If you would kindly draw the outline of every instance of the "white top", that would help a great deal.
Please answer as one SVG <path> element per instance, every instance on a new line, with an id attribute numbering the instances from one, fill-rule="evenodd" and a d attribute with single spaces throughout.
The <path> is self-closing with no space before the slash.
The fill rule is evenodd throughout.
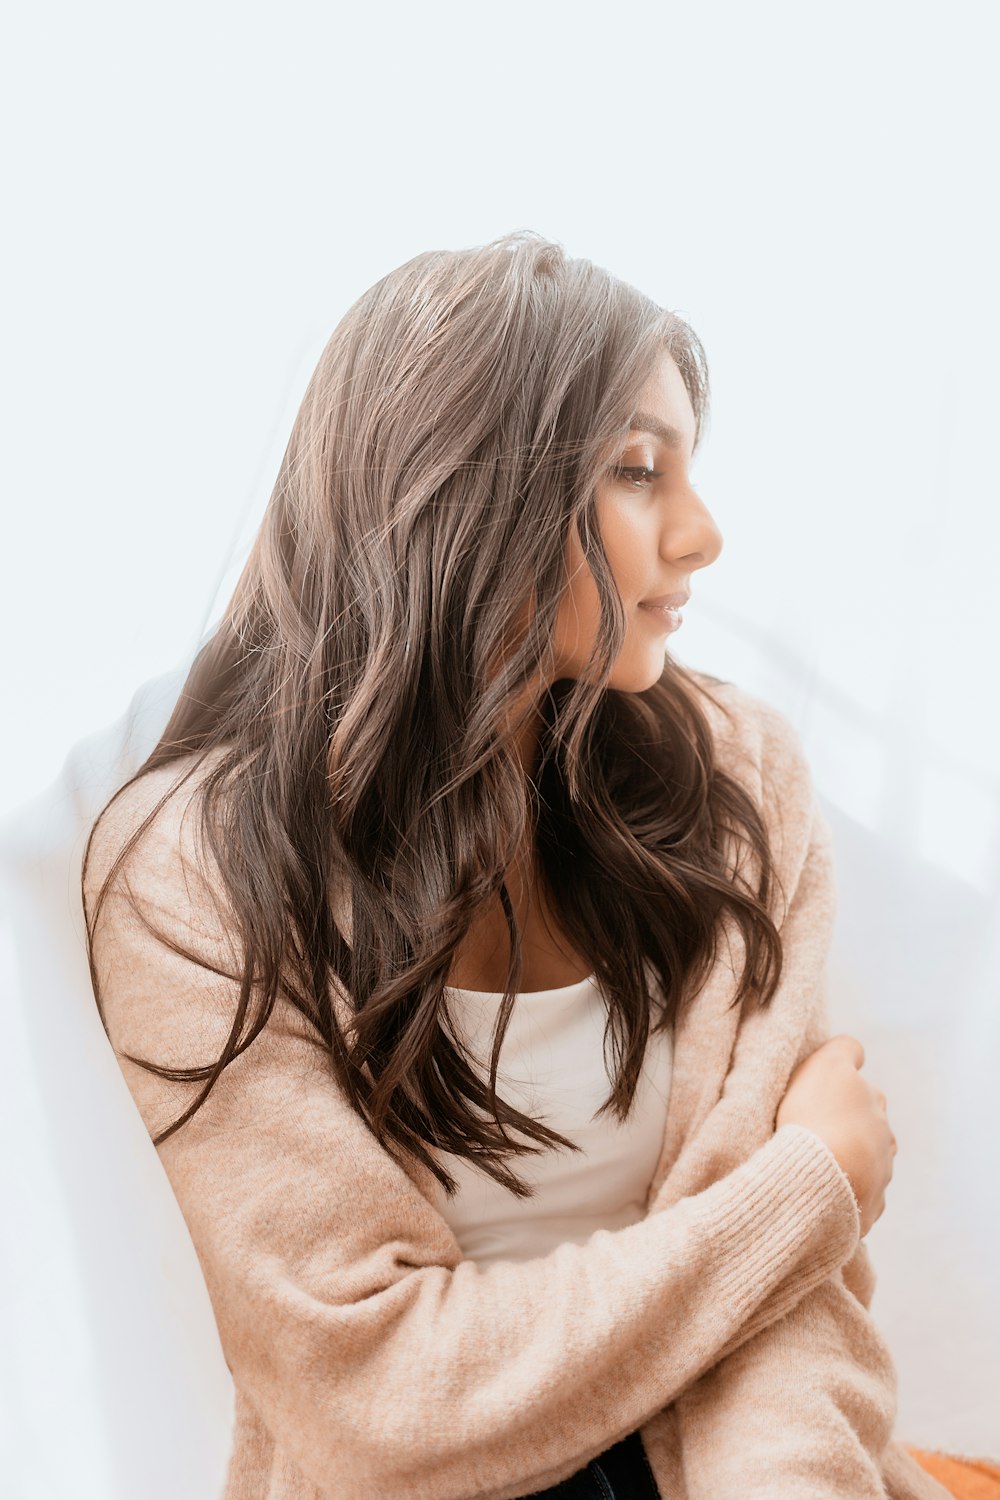
<path id="1" fill-rule="evenodd" d="M 554 1146 L 541 1154 L 510 1157 L 506 1162 L 518 1178 L 536 1187 L 532 1198 L 520 1199 L 471 1162 L 439 1149 L 434 1155 L 458 1181 L 458 1191 L 450 1200 L 435 1180 L 438 1209 L 450 1225 L 465 1256 L 483 1263 L 499 1259 L 522 1260 L 546 1254 L 562 1241 L 584 1242 L 596 1229 L 615 1229 L 639 1222 L 663 1142 L 671 1076 L 673 1050 L 670 1030 L 651 1034 L 629 1118 L 623 1125 L 612 1112 L 593 1118 L 612 1086 L 602 1050 L 607 1007 L 594 975 L 563 988 L 518 993 L 501 1049 L 497 1079 L 497 1096 L 563 1134 L 582 1147 L 581 1153 Z M 488 1082 L 490 1046 L 501 994 L 448 987 L 446 993 L 453 1032 L 469 1049 L 483 1079 Z"/>

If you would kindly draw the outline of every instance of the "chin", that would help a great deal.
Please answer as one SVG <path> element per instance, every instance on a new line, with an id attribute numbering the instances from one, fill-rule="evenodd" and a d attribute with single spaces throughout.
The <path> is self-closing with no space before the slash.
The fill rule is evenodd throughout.
<path id="1" fill-rule="evenodd" d="M 638 693 L 646 690 L 655 685 L 663 675 L 665 663 L 665 656 L 662 652 L 655 660 L 633 665 L 626 668 L 617 665 L 608 682 L 608 687 L 617 691 L 629 693 Z"/>

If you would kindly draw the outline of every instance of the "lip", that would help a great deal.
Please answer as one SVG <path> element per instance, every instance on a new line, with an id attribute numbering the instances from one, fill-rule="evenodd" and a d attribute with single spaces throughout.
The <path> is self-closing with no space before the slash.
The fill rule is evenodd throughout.
<path id="1" fill-rule="evenodd" d="M 689 591 L 683 590 L 654 598 L 641 601 L 641 605 L 652 608 L 669 607 L 679 608 L 687 603 L 691 596 Z"/>
<path id="2" fill-rule="evenodd" d="M 644 609 L 647 614 L 659 622 L 660 628 L 670 633 L 679 628 L 683 621 L 683 616 L 676 606 L 665 605 L 657 605 L 643 602 L 639 607 Z"/>

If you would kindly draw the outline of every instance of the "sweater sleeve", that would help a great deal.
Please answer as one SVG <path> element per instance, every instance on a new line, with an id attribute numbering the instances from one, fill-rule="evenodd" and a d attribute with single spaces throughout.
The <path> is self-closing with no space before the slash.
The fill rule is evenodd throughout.
<path id="1" fill-rule="evenodd" d="M 779 1495 L 785 1500 L 886 1500 L 944 1500 L 949 1493 L 891 1439 L 896 1403 L 896 1378 L 891 1356 L 843 1267 L 805 1295 L 792 1310 L 717 1364 L 677 1399 L 676 1410 L 688 1500 L 715 1500 L 720 1495 L 739 1494 L 753 1500 Z M 855 1255 L 865 1270 L 866 1252 L 863 1243 Z"/>
<path id="2" fill-rule="evenodd" d="M 281 997 L 265 1028 L 222 1072 L 201 1108 L 156 1148 L 200 1259 L 228 1368 L 286 1456 L 315 1485 L 345 1499 L 462 1500 L 473 1494 L 500 1499 L 556 1482 L 641 1423 L 709 1369 L 743 1326 L 769 1306 L 771 1319 L 821 1284 L 854 1253 L 860 1228 L 855 1198 L 831 1151 L 808 1129 L 785 1125 L 726 1177 L 625 1229 L 597 1232 L 583 1245 L 568 1243 L 533 1261 L 480 1264 L 464 1260 L 448 1225 L 405 1170 L 382 1148 L 336 1084 L 326 1045 L 296 1008 Z M 170 941 L 158 941 L 138 919 L 115 878 L 95 932 L 94 965 L 107 1031 L 126 1082 L 151 1138 L 177 1117 L 204 1084 L 163 1080 L 125 1055 L 179 1068 L 215 1062 L 231 1029 L 236 991 L 230 930 L 219 925 L 217 891 L 187 853 L 188 836 L 166 804 L 128 865 L 127 889 Z M 127 793 L 95 832 L 85 890 L 89 912 L 103 876 L 131 823 Z M 172 943 L 204 953 L 213 970 L 181 956 Z"/>
<path id="3" fill-rule="evenodd" d="M 710 1500 L 737 1493 L 752 1500 L 778 1495 L 790 1500 L 939 1500 L 948 1493 L 891 1439 L 896 1409 L 896 1374 L 891 1355 L 868 1312 L 875 1279 L 866 1245 L 860 1241 L 849 1258 L 775 1318 L 780 1292 L 752 1313 L 711 1369 L 676 1397 L 674 1412 L 688 1500 Z M 810 808 L 804 858 L 800 858 L 802 820 L 789 816 L 776 846 L 793 892 L 781 927 L 787 966 L 770 1010 L 757 1013 L 740 1028 L 723 1094 L 687 1142 L 680 1163 L 684 1192 L 702 1188 L 767 1137 L 793 1067 L 829 1037 L 827 951 L 836 906 L 831 831 L 819 805 L 799 735 L 779 711 L 757 700 L 753 717 L 762 727 L 763 806 L 770 828 L 781 825 L 780 808 Z"/>

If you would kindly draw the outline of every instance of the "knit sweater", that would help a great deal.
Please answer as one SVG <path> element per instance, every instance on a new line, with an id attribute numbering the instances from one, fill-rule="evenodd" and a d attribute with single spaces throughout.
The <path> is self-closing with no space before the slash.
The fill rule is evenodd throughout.
<path id="1" fill-rule="evenodd" d="M 897 1389 L 891 1355 L 868 1314 L 874 1280 L 851 1184 L 821 1137 L 797 1124 L 775 1129 L 775 1113 L 793 1068 L 827 1036 L 825 968 L 836 904 L 830 837 L 797 732 L 778 710 L 736 686 L 707 683 L 722 707 L 707 705 L 720 764 L 746 786 L 766 818 L 784 898 L 775 913 L 785 946 L 782 979 L 769 1007 L 746 1012 L 729 1008 L 741 968 L 741 934 L 728 920 L 718 963 L 678 1022 L 664 1140 L 642 1220 L 524 1261 L 469 1261 L 435 1205 L 435 1178 L 416 1160 L 398 1165 L 342 1096 L 321 1036 L 291 1003 L 281 997 L 265 1029 L 223 1072 L 200 1110 L 156 1149 L 192 1237 L 235 1386 L 235 1420 L 224 1500 L 508 1500 L 557 1483 L 637 1427 L 663 1500 L 715 1500 L 737 1494 L 788 1500 L 939 1500 L 947 1494 L 892 1437 Z M 126 1083 L 152 1138 L 204 1085 L 166 1081 L 126 1060 L 125 1052 L 183 1068 L 216 1061 L 233 1022 L 236 986 L 158 942 L 130 910 L 116 881 L 98 927 L 95 957 L 109 1035 Z M 128 886 L 159 927 L 231 973 L 239 959 L 210 862 L 183 813 L 196 777 L 163 809 L 128 866 Z M 189 765 L 187 761 L 140 778 L 98 823 L 85 890 L 88 908 L 125 836 Z M 350 903 L 340 895 L 337 922 L 350 940 Z M 348 1026 L 347 999 L 333 995 Z"/>

